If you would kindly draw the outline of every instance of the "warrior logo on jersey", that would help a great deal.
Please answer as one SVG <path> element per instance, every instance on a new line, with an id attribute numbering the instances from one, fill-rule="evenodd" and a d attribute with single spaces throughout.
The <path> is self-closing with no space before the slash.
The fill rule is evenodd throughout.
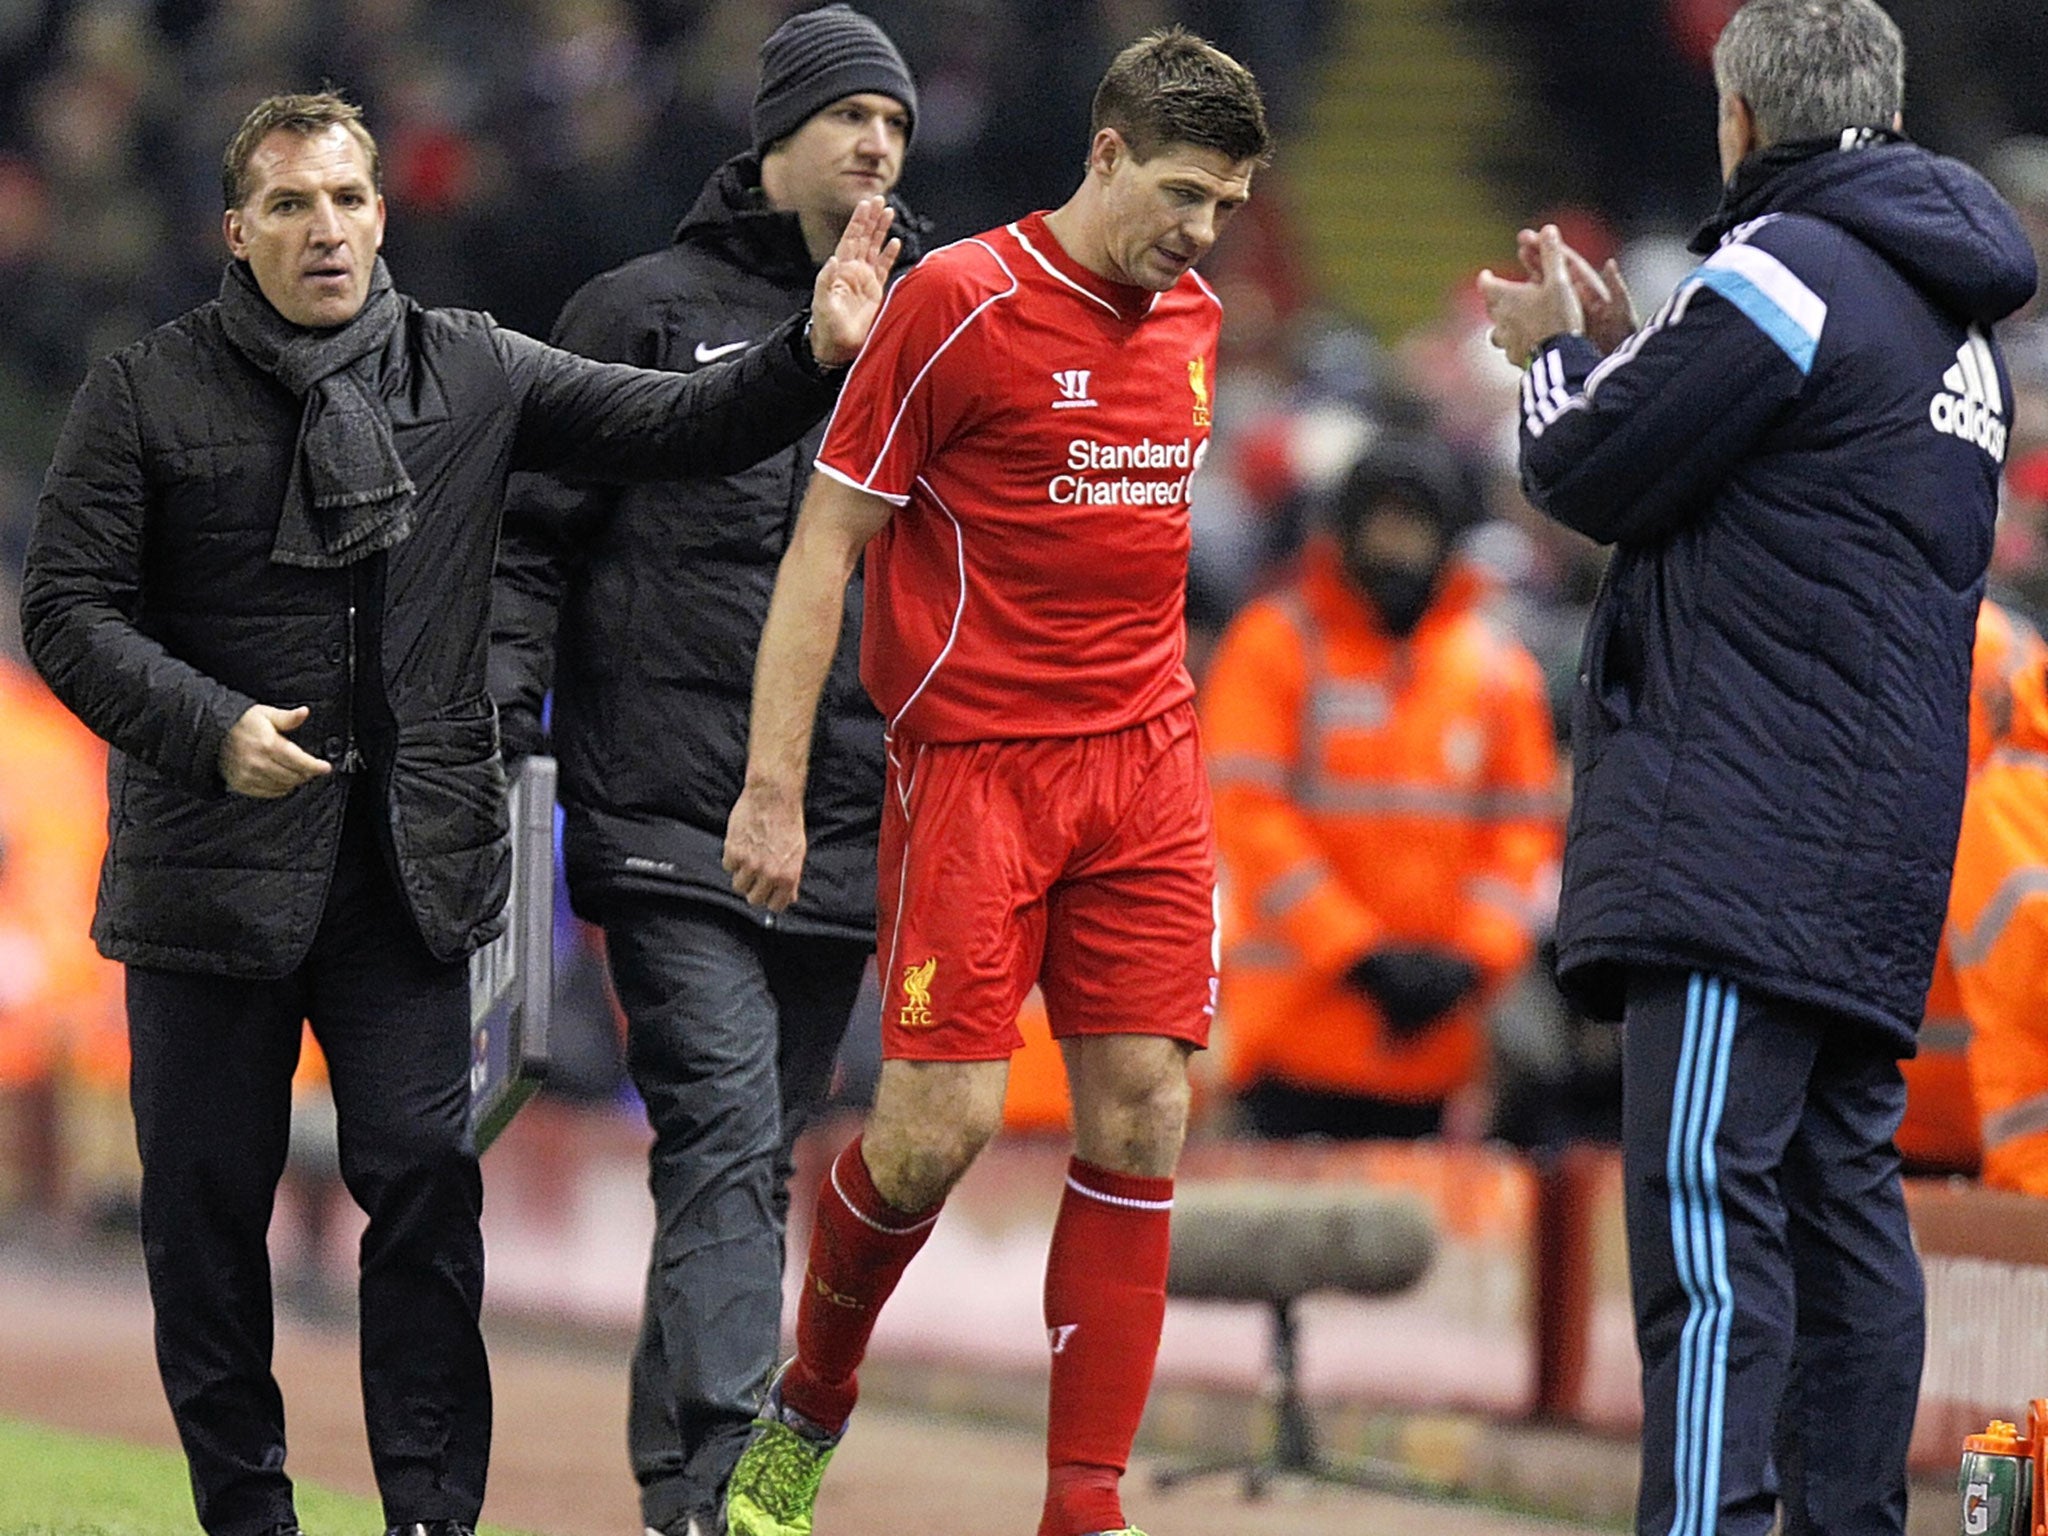
<path id="1" fill-rule="evenodd" d="M 1093 408 L 1100 403 L 1090 395 L 1091 370 L 1071 369 L 1055 372 L 1051 376 L 1062 397 L 1051 403 L 1053 409 Z"/>
<path id="2" fill-rule="evenodd" d="M 923 1029 L 932 1027 L 930 987 L 936 971 L 937 959 L 935 955 L 919 965 L 906 966 L 901 985 L 906 999 L 900 1011 L 899 1020 L 901 1027 L 908 1029 Z"/>
<path id="3" fill-rule="evenodd" d="M 1211 425 L 1210 397 L 1206 379 L 1204 359 L 1194 358 L 1189 360 L 1188 367 L 1189 385 L 1194 396 L 1193 425 L 1197 427 L 1207 427 Z"/>

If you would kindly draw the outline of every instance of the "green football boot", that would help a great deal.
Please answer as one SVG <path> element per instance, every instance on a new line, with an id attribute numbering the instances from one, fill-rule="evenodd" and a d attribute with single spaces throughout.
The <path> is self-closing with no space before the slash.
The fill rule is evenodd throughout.
<path id="1" fill-rule="evenodd" d="M 845 1430 L 829 1431 L 783 1404 L 779 1386 L 790 1364 L 786 1362 L 773 1376 L 746 1445 L 728 1481 L 726 1514 L 729 1536 L 812 1536 L 814 1503 L 826 1468 Z"/>

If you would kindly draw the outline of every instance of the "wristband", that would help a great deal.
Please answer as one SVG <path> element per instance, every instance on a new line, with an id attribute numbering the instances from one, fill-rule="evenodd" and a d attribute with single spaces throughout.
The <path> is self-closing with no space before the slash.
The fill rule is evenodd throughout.
<path id="1" fill-rule="evenodd" d="M 850 366 L 850 362 L 828 364 L 819 360 L 811 344 L 812 336 L 813 316 L 807 313 L 797 347 L 800 359 L 813 376 L 819 378 L 832 378 L 842 373 Z"/>

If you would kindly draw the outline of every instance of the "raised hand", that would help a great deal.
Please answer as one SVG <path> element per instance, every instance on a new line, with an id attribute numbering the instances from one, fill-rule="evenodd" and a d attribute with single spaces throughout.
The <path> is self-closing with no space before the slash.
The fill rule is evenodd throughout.
<path id="1" fill-rule="evenodd" d="M 1604 353 L 1611 352 L 1638 329 L 1641 322 L 1617 262 L 1611 257 L 1598 269 L 1567 243 L 1561 243 L 1569 278 L 1582 306 L 1587 336 Z M 1541 277 L 1540 235 L 1532 229 L 1522 229 L 1517 236 L 1518 257 L 1531 277 Z"/>
<path id="2" fill-rule="evenodd" d="M 256 798 L 281 798 L 310 780 L 333 772 L 333 765 L 302 750 L 285 734 L 303 725 L 311 712 L 305 705 L 287 711 L 259 704 L 245 711 L 222 741 L 217 762 L 227 788 L 232 792 Z"/>
<path id="3" fill-rule="evenodd" d="M 1527 282 L 1503 278 L 1488 270 L 1480 272 L 1477 284 L 1492 324 L 1489 340 L 1502 349 L 1516 366 L 1526 366 L 1537 344 L 1559 333 L 1583 334 L 1586 329 L 1585 313 L 1566 258 L 1566 247 L 1556 225 L 1545 225 L 1537 235 L 1533 262 L 1525 258 L 1524 265 L 1531 275 Z"/>
<path id="4" fill-rule="evenodd" d="M 883 301 L 887 279 L 902 248 L 900 239 L 885 240 L 895 212 L 881 196 L 868 196 L 857 205 L 833 254 L 824 262 L 814 285 L 810 339 L 813 355 L 821 365 L 832 367 L 850 363 L 864 342 Z"/>

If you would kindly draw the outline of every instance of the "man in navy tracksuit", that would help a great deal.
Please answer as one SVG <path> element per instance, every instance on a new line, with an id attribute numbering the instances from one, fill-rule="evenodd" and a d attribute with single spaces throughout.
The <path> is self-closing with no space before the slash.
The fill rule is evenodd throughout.
<path id="1" fill-rule="evenodd" d="M 1612 267 L 1597 273 L 1547 229 L 1521 237 L 1528 282 L 1480 279 L 1500 345 L 1531 364 L 1523 389 L 1522 477 L 1536 506 L 1615 549 L 1585 640 L 1572 729 L 1576 774 L 1559 923 L 1560 979 L 1588 1012 L 1624 1018 L 1626 1214 L 1646 1413 L 1637 1529 L 1645 1536 L 1762 1536 L 1782 1500 L 1786 1532 L 1899 1533 L 1925 1314 L 1891 1139 L 1905 1100 L 1896 1058 L 1912 1052 L 1944 908 L 1964 789 L 1970 657 L 2011 413 L 2009 384 L 1988 328 L 2032 295 L 2035 266 L 2015 216 L 1976 173 L 1899 139 L 1903 43 L 1874 0 L 1750 0 L 1729 23 L 1715 51 L 1726 198 L 1695 246 L 1708 258 L 1640 330 Z"/>

